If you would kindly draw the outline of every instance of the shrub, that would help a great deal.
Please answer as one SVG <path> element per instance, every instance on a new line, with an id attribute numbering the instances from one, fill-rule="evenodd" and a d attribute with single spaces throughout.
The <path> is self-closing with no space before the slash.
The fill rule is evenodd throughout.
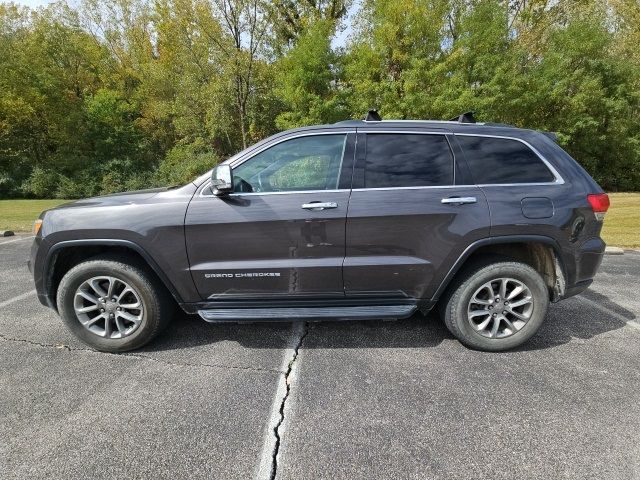
<path id="1" fill-rule="evenodd" d="M 51 198 L 55 196 L 60 182 L 60 175 L 56 172 L 39 167 L 35 167 L 31 174 L 22 186 L 22 191 L 28 196 L 33 196 L 41 198 Z"/>
<path id="2" fill-rule="evenodd" d="M 174 185 L 187 183 L 213 167 L 219 163 L 219 158 L 211 149 L 206 147 L 203 141 L 198 141 L 187 145 L 179 145 L 170 150 L 166 157 L 160 164 L 156 172 L 155 179 L 159 184 L 168 185 Z"/>

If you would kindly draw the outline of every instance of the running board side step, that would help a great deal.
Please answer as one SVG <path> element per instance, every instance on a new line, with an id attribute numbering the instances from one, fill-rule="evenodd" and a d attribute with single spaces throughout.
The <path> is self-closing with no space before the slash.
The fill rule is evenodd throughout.
<path id="1" fill-rule="evenodd" d="M 221 322 L 255 321 L 259 320 L 268 321 L 287 321 L 299 319 L 305 320 L 314 319 L 349 320 L 374 319 L 401 319 L 410 317 L 417 309 L 417 305 L 385 305 L 381 306 L 322 307 L 260 308 L 219 308 L 198 310 L 198 314 L 206 321 L 214 323 Z"/>

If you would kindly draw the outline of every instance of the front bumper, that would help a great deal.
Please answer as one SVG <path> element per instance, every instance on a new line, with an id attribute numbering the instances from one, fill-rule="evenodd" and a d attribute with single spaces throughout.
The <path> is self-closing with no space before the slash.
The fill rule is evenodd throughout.
<path id="1" fill-rule="evenodd" d="M 31 246 L 30 257 L 27 263 L 28 268 L 33 277 L 38 299 L 42 305 L 46 306 L 55 310 L 55 306 L 52 300 L 47 294 L 47 279 L 44 265 L 46 256 L 49 246 L 45 240 L 40 236 L 36 236 Z"/>

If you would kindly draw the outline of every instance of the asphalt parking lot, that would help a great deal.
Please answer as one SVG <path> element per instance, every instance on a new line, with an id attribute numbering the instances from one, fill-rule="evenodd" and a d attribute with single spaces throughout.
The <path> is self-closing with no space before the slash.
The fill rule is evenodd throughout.
<path id="1" fill-rule="evenodd" d="M 584 294 L 552 306 L 546 323 L 532 341 L 519 350 L 500 354 L 469 351 L 459 344 L 434 317 L 415 317 L 405 321 L 290 324 L 209 325 L 197 318 L 178 316 L 160 338 L 144 350 L 124 355 L 100 354 L 85 347 L 66 331 L 55 314 L 38 304 L 26 265 L 31 239 L 0 239 L 0 478 L 273 478 L 417 478 L 532 478 L 621 479 L 640 478 L 640 252 L 606 257 L 594 287 Z"/>

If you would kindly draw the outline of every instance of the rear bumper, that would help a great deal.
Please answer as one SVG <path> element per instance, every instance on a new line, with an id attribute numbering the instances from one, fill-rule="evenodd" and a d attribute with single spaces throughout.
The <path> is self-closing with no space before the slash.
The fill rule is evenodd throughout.
<path id="1" fill-rule="evenodd" d="M 563 299 L 568 298 L 579 294 L 586 290 L 594 281 L 591 279 L 573 285 L 573 286 L 566 288 L 564 295 L 560 298 Z"/>
<path id="2" fill-rule="evenodd" d="M 575 252 L 575 277 L 574 281 L 566 286 L 565 292 L 562 298 L 567 298 L 578 294 L 584 291 L 591 285 L 596 274 L 601 264 L 604 254 L 606 245 L 602 239 L 598 237 L 594 237 L 582 243 L 581 247 Z"/>
<path id="3" fill-rule="evenodd" d="M 584 242 L 578 252 L 577 259 L 576 280 L 576 284 L 581 283 L 594 278 L 601 264 L 604 254 L 606 245 L 602 239 L 597 237 Z"/>

